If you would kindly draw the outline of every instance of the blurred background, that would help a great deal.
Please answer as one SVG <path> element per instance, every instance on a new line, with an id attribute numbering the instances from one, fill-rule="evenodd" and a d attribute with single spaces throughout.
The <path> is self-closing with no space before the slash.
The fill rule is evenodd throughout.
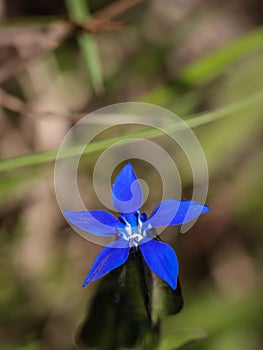
<path id="1" fill-rule="evenodd" d="M 262 349 L 263 333 L 262 269 L 263 265 L 263 181 L 262 147 L 263 139 L 263 3 L 258 0 L 234 0 L 224 1 L 186 0 L 144 1 L 68 0 L 38 1 L 0 0 L 0 155 L 0 350 L 74 349 L 73 342 L 74 333 L 84 315 L 87 302 L 96 289 L 96 282 L 83 290 L 80 285 L 101 247 L 84 240 L 69 227 L 57 206 L 53 183 L 53 174 L 56 152 L 66 133 L 83 115 L 109 104 L 132 101 L 153 103 L 169 109 L 190 123 L 206 154 L 210 176 L 210 184 L 207 202 L 212 211 L 200 218 L 188 234 L 179 236 L 175 241 L 176 229 L 167 229 L 162 238 L 173 245 L 179 257 L 182 286 L 185 298 L 185 306 L 181 313 L 164 321 L 162 350 L 173 350 L 178 339 L 183 343 L 195 338 L 201 341 L 189 345 L 189 349 L 232 350 Z M 95 148 L 93 153 L 83 158 L 79 175 L 79 183 L 88 208 L 100 208 L 101 205 L 92 188 L 92 170 L 100 151 Z M 161 183 L 154 169 L 138 160 L 134 165 L 141 178 L 147 181 L 152 194 L 144 207 L 148 213 L 161 195 Z M 178 161 L 186 199 L 192 195 L 192 175 L 184 162 L 168 142 L 166 146 Z M 114 130 L 101 138 L 123 135 L 131 130 Z M 166 143 L 161 135 L 155 140 Z"/>

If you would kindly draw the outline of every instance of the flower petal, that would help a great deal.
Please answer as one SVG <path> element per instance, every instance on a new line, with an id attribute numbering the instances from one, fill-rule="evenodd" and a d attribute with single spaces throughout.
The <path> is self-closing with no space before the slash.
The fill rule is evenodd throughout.
<path id="1" fill-rule="evenodd" d="M 175 290 L 176 288 L 179 269 L 178 265 L 178 261 L 176 255 L 174 251 L 168 244 L 158 241 L 154 239 L 150 240 L 146 239 L 141 241 L 140 248 L 141 252 L 147 264 L 153 272 L 166 282 L 168 283 L 171 288 Z"/>
<path id="2" fill-rule="evenodd" d="M 124 214 L 129 213 L 133 213 L 140 209 L 142 201 L 142 189 L 140 184 L 134 172 L 132 165 L 129 163 L 125 165 L 117 176 L 113 184 L 112 189 L 112 200 L 113 204 L 119 213 Z"/>
<path id="3" fill-rule="evenodd" d="M 154 228 L 158 227 L 165 226 L 179 225 L 190 221 L 194 219 L 200 215 L 205 213 L 209 211 L 209 207 L 201 203 L 187 200 L 188 201 L 183 201 L 168 199 L 159 204 L 153 211 L 148 220 L 144 224 L 146 228 L 150 224 Z"/>
<path id="4" fill-rule="evenodd" d="M 119 240 L 110 243 L 102 250 L 96 258 L 93 264 L 91 269 L 88 274 L 82 285 L 84 287 L 89 283 L 100 278 L 121 265 L 125 263 L 128 257 L 130 249 L 128 241 L 123 240 Z"/>
<path id="5" fill-rule="evenodd" d="M 72 211 L 64 210 L 64 214 L 68 221 L 72 224 L 78 227 L 83 230 L 91 233 L 98 236 L 108 236 L 116 234 L 116 229 L 125 226 L 118 221 L 116 217 L 109 213 L 105 211 L 100 210 L 84 211 L 78 211 L 76 212 Z"/>

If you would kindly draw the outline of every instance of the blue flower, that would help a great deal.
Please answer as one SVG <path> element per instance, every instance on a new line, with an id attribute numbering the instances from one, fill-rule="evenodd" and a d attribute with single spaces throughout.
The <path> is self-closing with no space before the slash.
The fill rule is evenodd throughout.
<path id="1" fill-rule="evenodd" d="M 200 203 L 192 201 L 182 201 L 171 199 L 163 200 L 153 211 L 149 217 L 144 213 L 140 214 L 140 209 L 142 202 L 143 193 L 139 182 L 130 163 L 126 164 L 117 176 L 112 187 L 112 202 L 120 215 L 118 218 L 107 212 L 102 210 L 80 211 L 76 212 L 65 210 L 64 214 L 69 222 L 83 230 L 98 236 L 108 236 L 115 235 L 117 239 L 109 244 L 99 253 L 94 262 L 92 267 L 83 283 L 83 287 L 89 283 L 96 280 L 125 263 L 127 261 L 131 248 L 139 249 L 146 263 L 152 271 L 167 283 L 172 289 L 176 289 L 178 274 L 178 261 L 175 253 L 169 245 L 154 238 L 154 229 L 159 227 L 179 225 L 192 220 L 198 216 L 207 212 L 209 207 Z"/>

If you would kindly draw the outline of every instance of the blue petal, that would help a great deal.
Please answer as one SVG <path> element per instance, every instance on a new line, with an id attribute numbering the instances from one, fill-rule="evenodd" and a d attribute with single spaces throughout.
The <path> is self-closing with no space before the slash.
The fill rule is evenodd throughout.
<path id="1" fill-rule="evenodd" d="M 140 184 L 134 172 L 132 165 L 129 163 L 125 165 L 117 176 L 113 184 L 112 189 L 112 200 L 113 204 L 119 213 L 120 213 L 124 216 L 129 213 L 133 213 L 140 209 L 142 201 L 142 189 Z M 129 220 L 128 216 L 126 220 Z"/>
<path id="2" fill-rule="evenodd" d="M 178 261 L 175 253 L 171 247 L 167 244 L 154 239 L 150 240 L 144 238 L 140 243 L 140 249 L 145 260 L 147 264 L 153 272 L 166 282 L 167 282 L 172 289 L 176 289 L 179 269 L 178 265 Z"/>
<path id="3" fill-rule="evenodd" d="M 124 227 L 124 225 L 119 222 L 116 217 L 109 213 L 105 211 L 100 210 L 84 211 L 73 212 L 73 211 L 64 210 L 64 214 L 67 220 L 72 224 L 78 227 L 83 230 L 91 233 L 98 236 L 108 236 L 116 234 L 116 228 Z"/>
<path id="4" fill-rule="evenodd" d="M 88 274 L 82 285 L 83 288 L 89 283 L 100 278 L 121 265 L 125 263 L 128 257 L 130 249 L 128 242 L 124 240 L 120 239 L 120 240 L 113 242 L 107 245 L 99 254 L 96 258 L 93 264 L 91 269 Z"/>
<path id="5" fill-rule="evenodd" d="M 179 225 L 190 221 L 194 219 L 200 215 L 205 213 L 209 211 L 209 207 L 201 203 L 192 201 L 182 201 L 169 199 L 160 203 L 153 211 L 148 220 L 144 224 L 146 228 L 150 224 L 154 228 L 158 227 L 165 226 Z"/>
<path id="6" fill-rule="evenodd" d="M 134 212 L 136 213 L 128 213 L 120 215 L 119 218 L 120 222 L 122 222 L 127 228 L 127 222 L 129 226 L 130 225 L 133 232 L 134 233 L 136 233 L 138 229 L 138 219 L 139 215 L 138 212 Z"/>
<path id="7" fill-rule="evenodd" d="M 144 223 L 147 219 L 147 214 L 143 212 L 143 213 L 140 214 L 140 218 L 139 216 L 141 222 Z"/>

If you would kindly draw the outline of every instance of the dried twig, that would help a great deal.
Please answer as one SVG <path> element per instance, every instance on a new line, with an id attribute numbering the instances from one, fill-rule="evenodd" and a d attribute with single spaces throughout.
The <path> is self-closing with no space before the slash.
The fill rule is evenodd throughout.
<path id="1" fill-rule="evenodd" d="M 49 51 L 52 51 L 58 47 L 68 39 L 76 34 L 80 30 L 95 34 L 107 31 L 118 31 L 124 29 L 127 25 L 124 23 L 113 19 L 126 11 L 132 7 L 142 2 L 144 0 L 120 0 L 119 2 L 108 6 L 83 23 L 78 23 L 70 19 L 61 20 L 61 18 L 56 22 L 45 26 L 29 27 L 27 33 L 25 27 L 7 28 L 2 29 L 0 35 L 0 45 L 4 46 L 22 46 L 21 43 L 25 42 L 29 52 L 23 57 L 9 59 L 8 63 L 4 64 L 0 69 L 0 84 L 2 84 L 24 69 L 31 60 Z"/>

